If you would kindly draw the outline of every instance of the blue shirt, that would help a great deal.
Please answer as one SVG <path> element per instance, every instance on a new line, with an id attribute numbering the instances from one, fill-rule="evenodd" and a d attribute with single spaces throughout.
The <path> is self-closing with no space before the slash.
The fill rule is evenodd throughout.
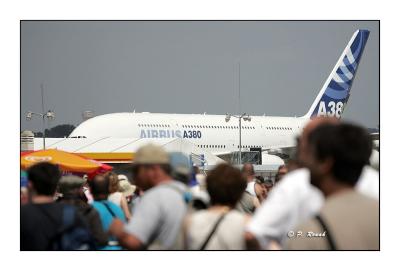
<path id="1" fill-rule="evenodd" d="M 92 202 L 92 206 L 96 209 L 99 214 L 102 224 L 103 230 L 107 232 L 109 229 L 114 217 L 119 219 L 123 221 L 125 223 L 126 221 L 125 216 L 121 208 L 113 203 L 107 200 L 102 200 L 104 201 L 94 201 Z M 121 249 L 120 247 L 114 246 L 107 246 L 103 248 L 101 249 Z M 115 241 L 115 238 L 110 237 L 108 241 Z M 111 213 L 105 205 L 107 205 L 112 212 L 113 213 Z"/>

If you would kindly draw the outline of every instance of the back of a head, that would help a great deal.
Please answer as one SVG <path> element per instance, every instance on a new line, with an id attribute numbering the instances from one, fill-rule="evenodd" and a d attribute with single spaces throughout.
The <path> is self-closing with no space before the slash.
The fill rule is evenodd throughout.
<path id="1" fill-rule="evenodd" d="M 333 159 L 332 174 L 336 180 L 354 186 L 358 180 L 364 166 L 368 164 L 372 149 L 372 141 L 367 131 L 361 127 L 353 124 L 346 123 L 342 123 L 337 125 L 329 124 L 324 124 L 318 127 L 309 134 L 308 140 L 316 158 L 321 161 L 328 159 Z"/>
<path id="2" fill-rule="evenodd" d="M 34 189 L 38 195 L 43 195 L 50 196 L 54 195 L 58 184 L 61 177 L 61 173 L 56 165 L 46 162 L 42 162 L 44 163 L 39 163 L 32 166 L 27 171 L 28 175 L 28 179 L 32 184 Z"/>
<path id="3" fill-rule="evenodd" d="M 189 184 L 188 183 L 192 174 L 192 167 L 190 159 L 190 157 L 181 152 L 170 152 L 169 155 L 171 171 L 171 177 L 178 181 L 179 181 L 185 184 Z"/>
<path id="4" fill-rule="evenodd" d="M 89 185 L 91 190 L 92 196 L 93 194 L 94 199 L 105 198 L 109 195 L 109 180 L 103 176 L 101 175 L 96 175 L 90 182 L 89 180 Z"/>
<path id="5" fill-rule="evenodd" d="M 118 191 L 119 189 L 119 182 L 118 175 L 115 173 L 111 171 L 106 173 L 105 172 L 104 176 L 107 180 L 109 184 L 109 192 L 110 194 Z"/>
<path id="6" fill-rule="evenodd" d="M 234 207 L 241 197 L 247 186 L 247 182 L 243 177 L 239 169 L 238 169 L 226 164 L 220 164 L 213 169 L 208 175 L 206 180 L 208 193 L 209 193 L 212 206 L 213 205 L 225 205 L 229 206 Z"/>
<path id="7" fill-rule="evenodd" d="M 69 176 L 63 176 L 60 180 L 58 187 L 58 192 L 62 194 L 64 198 L 65 197 L 79 196 L 81 190 L 85 182 L 86 181 L 82 178 L 77 176 L 71 175 L 67 175 Z"/>

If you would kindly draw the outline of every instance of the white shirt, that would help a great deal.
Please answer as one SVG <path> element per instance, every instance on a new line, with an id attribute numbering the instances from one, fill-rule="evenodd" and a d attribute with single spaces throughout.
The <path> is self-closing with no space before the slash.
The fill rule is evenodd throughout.
<path id="1" fill-rule="evenodd" d="M 256 197 L 255 184 L 256 182 L 254 181 L 252 181 L 248 183 L 246 189 L 247 192 L 251 195 L 255 197 Z"/>
<path id="2" fill-rule="evenodd" d="M 286 238 L 289 231 L 294 230 L 297 225 L 302 223 L 309 219 L 318 213 L 324 202 L 324 198 L 322 193 L 310 183 L 309 173 L 308 169 L 303 168 L 288 173 L 272 190 L 269 196 L 257 210 L 247 226 L 247 230 L 255 235 L 263 248 L 267 248 L 268 242 L 272 239 L 282 242 Z M 358 183 L 355 189 L 366 195 L 378 195 L 374 198 L 379 199 L 379 175 L 375 170 L 370 167 L 365 167 L 361 175 Z"/>
<path id="3" fill-rule="evenodd" d="M 378 171 L 373 168 L 369 166 L 364 167 L 364 168 L 362 173 L 356 186 L 356 190 L 363 194 L 367 196 L 369 196 L 377 200 L 379 200 L 379 175 Z"/>
<path id="4" fill-rule="evenodd" d="M 109 194 L 108 199 L 108 200 L 112 202 L 116 205 L 120 207 L 121 207 L 121 202 L 123 194 L 120 192 L 115 192 L 111 194 Z"/>
<path id="5" fill-rule="evenodd" d="M 242 250 L 246 249 L 245 243 L 244 232 L 245 231 L 246 215 L 236 210 L 231 210 L 223 219 L 217 227 L 214 233 L 205 248 L 207 250 Z M 222 214 L 218 212 L 207 210 L 203 210 L 192 213 L 188 219 L 189 222 L 186 230 L 187 244 L 186 244 L 189 250 L 199 250 L 207 238 Z"/>

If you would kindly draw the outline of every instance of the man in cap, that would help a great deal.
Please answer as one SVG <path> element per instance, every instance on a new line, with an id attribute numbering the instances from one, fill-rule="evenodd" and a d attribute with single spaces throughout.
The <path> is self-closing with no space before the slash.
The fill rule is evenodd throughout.
<path id="1" fill-rule="evenodd" d="M 118 238 L 120 244 L 128 249 L 173 249 L 186 212 L 186 204 L 184 198 L 184 192 L 186 188 L 183 183 L 173 180 L 171 173 L 170 159 L 168 155 L 161 147 L 151 144 L 141 147 L 136 153 L 133 164 L 133 178 L 136 185 L 145 192 L 133 211 L 134 215 L 127 225 L 118 220 L 114 220 L 110 228 L 110 232 Z"/>
<path id="2" fill-rule="evenodd" d="M 67 204 L 73 205 L 80 212 L 87 223 L 90 231 L 93 237 L 97 247 L 105 246 L 108 241 L 108 235 L 103 229 L 99 214 L 92 206 L 87 203 L 83 188 L 86 181 L 78 176 L 71 175 L 62 177 L 59 183 L 58 192 L 63 196 L 57 201 Z"/>

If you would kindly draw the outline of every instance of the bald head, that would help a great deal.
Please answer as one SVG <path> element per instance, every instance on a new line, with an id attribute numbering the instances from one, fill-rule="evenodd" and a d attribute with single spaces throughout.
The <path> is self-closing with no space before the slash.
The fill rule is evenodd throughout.
<path id="1" fill-rule="evenodd" d="M 97 175 L 92 179 L 94 180 L 89 181 L 89 185 L 91 190 L 91 192 L 95 200 L 102 200 L 107 198 L 109 193 L 109 180 L 102 175 Z"/>

